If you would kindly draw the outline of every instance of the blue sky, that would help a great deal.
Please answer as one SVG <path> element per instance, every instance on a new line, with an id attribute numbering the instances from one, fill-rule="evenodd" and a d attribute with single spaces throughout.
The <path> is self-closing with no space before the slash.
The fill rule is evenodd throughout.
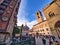
<path id="1" fill-rule="evenodd" d="M 36 13 L 38 10 L 42 11 L 45 6 L 49 4 L 52 0 L 21 0 L 21 3 L 19 8 L 18 17 L 18 21 L 17 25 L 20 26 L 22 24 L 26 25 L 24 24 L 27 24 L 31 29 L 33 26 L 34 25 L 37 23 L 36 15 Z"/>

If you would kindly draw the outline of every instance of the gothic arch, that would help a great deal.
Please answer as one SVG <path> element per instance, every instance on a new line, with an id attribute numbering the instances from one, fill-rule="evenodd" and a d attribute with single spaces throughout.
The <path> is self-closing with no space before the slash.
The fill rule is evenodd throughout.
<path id="1" fill-rule="evenodd" d="M 55 23 L 55 28 L 60 28 L 60 20 Z"/>
<path id="2" fill-rule="evenodd" d="M 54 27 L 56 31 L 58 36 L 60 35 L 60 20 L 56 22 L 54 26 Z"/>

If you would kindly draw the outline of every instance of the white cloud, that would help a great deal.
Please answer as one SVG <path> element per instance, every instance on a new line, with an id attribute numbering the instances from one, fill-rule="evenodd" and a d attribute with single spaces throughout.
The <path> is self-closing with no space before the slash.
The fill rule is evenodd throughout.
<path id="1" fill-rule="evenodd" d="M 26 9 L 27 1 L 25 0 L 21 0 L 21 2 L 18 13 L 18 19 L 23 17 L 24 19 L 26 15 L 27 14 L 29 13 L 26 13 Z"/>
<path id="2" fill-rule="evenodd" d="M 30 29 L 34 26 L 33 25 L 37 24 L 37 21 L 35 20 L 32 21 L 27 23 L 27 26 L 31 28 Z"/>
<path id="3" fill-rule="evenodd" d="M 17 25 L 20 26 L 23 24 L 25 25 L 26 23 L 27 25 L 30 29 L 34 26 L 32 25 L 35 25 L 37 23 L 37 22 L 38 21 L 34 20 L 30 22 L 29 23 L 28 19 L 25 17 L 28 16 L 28 12 L 26 12 L 26 8 L 27 2 L 26 0 L 21 0 L 20 8 L 19 9 L 18 16 Z"/>
<path id="4" fill-rule="evenodd" d="M 26 23 L 27 25 L 31 30 L 33 26 L 34 25 L 38 23 L 36 22 L 38 21 L 34 20 L 30 22 L 26 19 L 22 19 L 24 20 L 18 20 L 18 21 L 17 25 L 20 26 L 23 24 L 25 25 Z"/>

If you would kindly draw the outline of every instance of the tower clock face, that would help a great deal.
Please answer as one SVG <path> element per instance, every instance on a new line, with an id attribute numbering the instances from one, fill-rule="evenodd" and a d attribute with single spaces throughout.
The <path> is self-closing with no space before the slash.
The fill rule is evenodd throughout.
<path id="1" fill-rule="evenodd" d="M 8 21 L 8 17 L 4 16 L 3 18 L 2 16 L 2 21 Z"/>

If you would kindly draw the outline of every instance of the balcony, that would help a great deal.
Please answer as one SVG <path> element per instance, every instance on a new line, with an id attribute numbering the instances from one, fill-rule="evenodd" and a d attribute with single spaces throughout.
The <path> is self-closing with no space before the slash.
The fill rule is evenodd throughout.
<path id="1" fill-rule="evenodd" d="M 0 4 L 0 15 L 2 15 L 4 11 L 7 7 L 11 1 L 12 0 L 4 0 L 3 3 Z"/>
<path id="2" fill-rule="evenodd" d="M 4 2 L 0 5 L 2 5 L 7 7 L 9 4 L 5 2 Z"/>
<path id="3" fill-rule="evenodd" d="M 9 3 L 12 1 L 10 0 L 6 0 L 3 2 Z"/>
<path id="4" fill-rule="evenodd" d="M 0 15 L 2 15 L 4 11 L 2 10 L 0 10 Z"/>
<path id="5" fill-rule="evenodd" d="M 1 9 L 4 10 L 6 9 L 6 6 L 0 5 L 0 11 Z"/>

